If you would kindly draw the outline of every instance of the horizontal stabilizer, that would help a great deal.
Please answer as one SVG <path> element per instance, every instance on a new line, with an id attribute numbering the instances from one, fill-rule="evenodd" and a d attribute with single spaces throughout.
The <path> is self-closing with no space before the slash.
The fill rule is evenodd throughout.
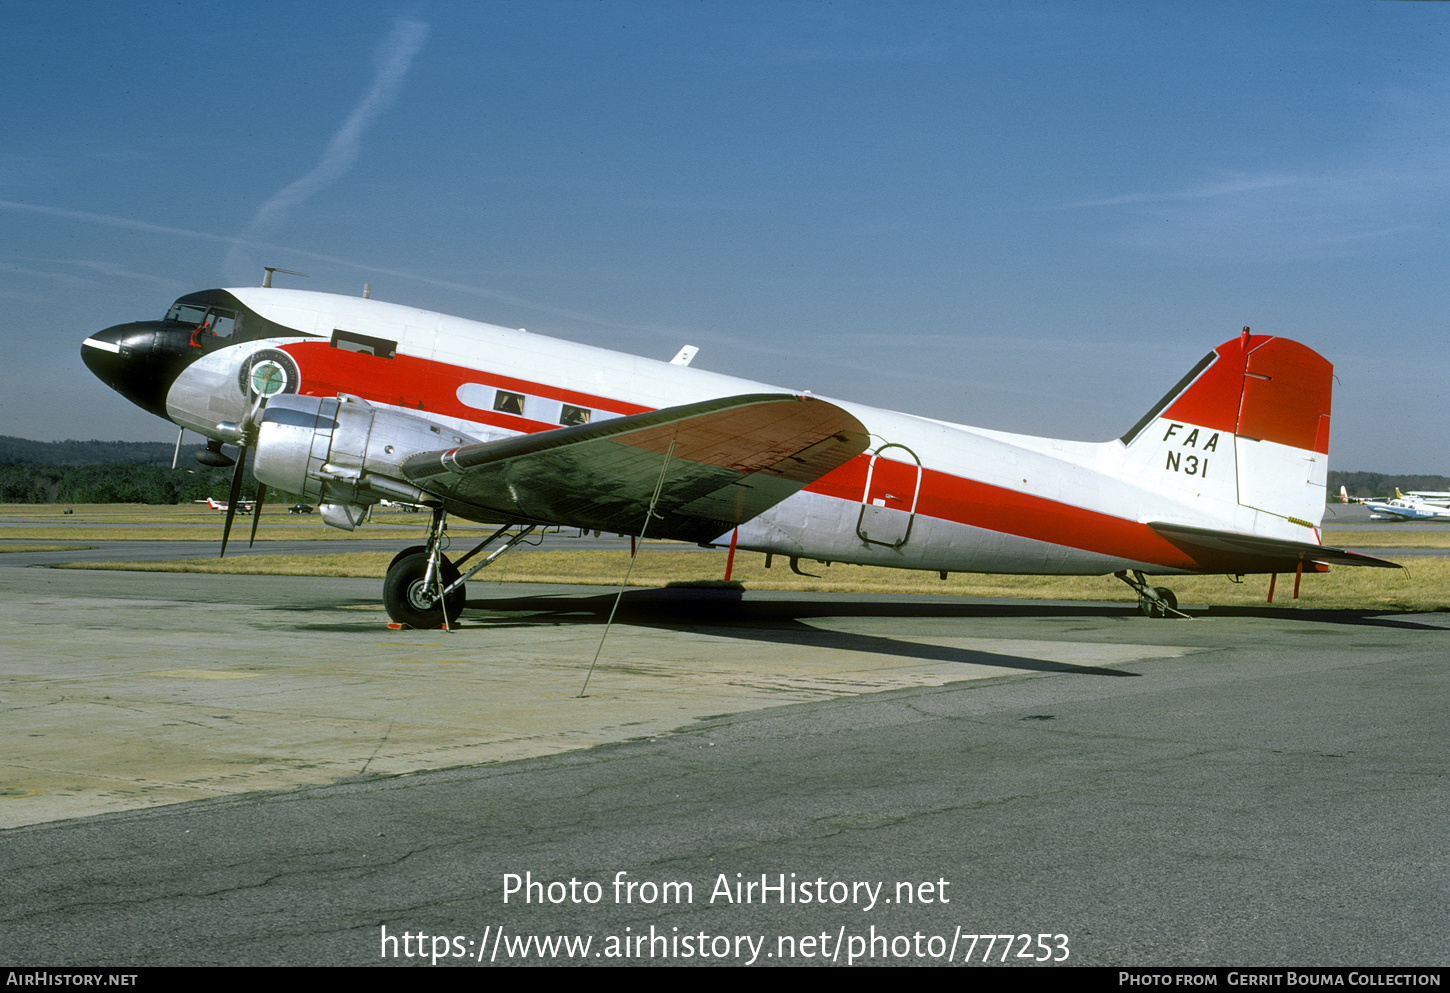
<path id="1" fill-rule="evenodd" d="M 1271 564 L 1280 560 L 1283 564 L 1279 571 L 1293 571 L 1300 563 L 1315 562 L 1334 565 L 1402 568 L 1398 564 L 1366 554 L 1315 544 L 1235 532 L 1193 527 L 1162 522 L 1150 522 L 1149 527 L 1186 551 L 1205 550 L 1255 557 Z"/>
<path id="2" fill-rule="evenodd" d="M 413 456 L 401 464 L 404 476 L 429 492 L 470 505 L 469 517 L 478 518 L 478 510 L 494 512 L 498 518 L 699 542 L 712 540 L 768 509 L 865 451 L 870 437 L 858 419 L 835 405 L 808 396 L 762 394 L 729 397 Z M 645 516 L 658 485 L 654 516 L 645 528 Z"/>

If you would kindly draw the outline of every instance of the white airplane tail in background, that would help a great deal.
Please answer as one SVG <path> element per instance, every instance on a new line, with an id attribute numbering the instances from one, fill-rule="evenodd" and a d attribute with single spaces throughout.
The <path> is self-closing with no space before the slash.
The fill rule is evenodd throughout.
<path id="1" fill-rule="evenodd" d="M 1183 503 L 1183 524 L 1232 529 L 1250 534 L 1294 540 L 1316 540 L 1311 533 L 1324 516 L 1332 377 L 1332 365 L 1315 351 L 1291 339 L 1251 334 L 1246 327 L 1241 336 L 1216 348 L 1124 437 L 1129 474 Z"/>

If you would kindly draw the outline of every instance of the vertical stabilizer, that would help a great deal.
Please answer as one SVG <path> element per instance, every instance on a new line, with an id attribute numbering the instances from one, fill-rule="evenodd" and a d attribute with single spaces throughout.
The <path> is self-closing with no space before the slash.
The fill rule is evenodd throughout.
<path id="1" fill-rule="evenodd" d="M 1243 529 L 1258 532 L 1281 531 L 1272 518 L 1306 528 L 1318 525 L 1324 510 L 1333 365 L 1308 347 L 1285 338 L 1245 332 L 1215 349 L 1121 440 L 1128 446 L 1130 464 L 1139 478 L 1238 522 Z M 1245 516 L 1240 509 L 1259 512 Z"/>

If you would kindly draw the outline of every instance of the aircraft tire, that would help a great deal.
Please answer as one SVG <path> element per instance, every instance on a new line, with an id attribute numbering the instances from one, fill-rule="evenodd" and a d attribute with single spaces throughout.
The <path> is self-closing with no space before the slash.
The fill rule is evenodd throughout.
<path id="1" fill-rule="evenodd" d="M 388 614 L 393 621 L 413 628 L 428 629 L 440 627 L 443 622 L 444 611 L 423 586 L 427 567 L 427 555 L 423 551 L 399 557 L 388 570 L 384 584 L 384 603 Z M 466 597 L 464 588 L 460 587 L 445 598 L 449 625 L 455 623 L 462 611 Z M 452 583 L 460 577 L 458 569 L 444 557 L 441 563 L 445 585 Z"/>
<path id="2" fill-rule="evenodd" d="M 395 565 L 404 558 L 414 554 L 426 553 L 427 549 L 425 545 L 415 545 L 406 547 L 397 553 L 390 562 L 386 574 L 392 570 Z"/>
<path id="3" fill-rule="evenodd" d="M 1177 602 L 1175 594 L 1169 589 L 1165 587 L 1158 587 L 1153 591 L 1166 602 L 1169 609 L 1176 610 L 1177 606 Z M 1159 604 L 1153 604 L 1152 616 L 1159 617 L 1166 617 L 1170 614 Z"/>

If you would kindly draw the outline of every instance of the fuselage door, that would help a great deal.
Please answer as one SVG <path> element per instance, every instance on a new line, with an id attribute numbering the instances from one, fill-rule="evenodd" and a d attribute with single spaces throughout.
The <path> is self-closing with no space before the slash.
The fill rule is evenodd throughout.
<path id="1" fill-rule="evenodd" d="M 923 472 L 920 460 L 910 448 L 896 443 L 886 443 L 871 453 L 857 528 L 858 537 L 864 542 L 900 549 L 909 539 L 916 512 Z M 890 449 L 893 457 L 885 455 Z"/>

